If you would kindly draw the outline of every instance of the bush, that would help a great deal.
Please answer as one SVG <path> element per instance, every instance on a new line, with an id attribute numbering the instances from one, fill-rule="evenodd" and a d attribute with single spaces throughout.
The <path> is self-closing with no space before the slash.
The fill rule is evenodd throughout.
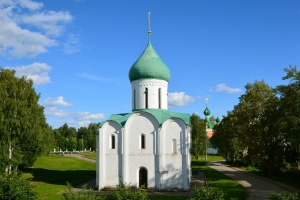
<path id="1" fill-rule="evenodd" d="M 85 184 L 82 188 L 83 190 L 77 193 L 73 191 L 73 187 L 68 183 L 67 184 L 67 191 L 63 193 L 63 199 L 66 200 L 96 200 L 100 198 L 100 197 L 98 198 L 92 190 L 87 190 Z"/>
<path id="2" fill-rule="evenodd" d="M 285 192 L 282 194 L 273 194 L 268 197 L 269 200 L 299 200 L 300 198 L 300 194 L 296 193 L 289 193 Z"/>
<path id="3" fill-rule="evenodd" d="M 12 200 L 10 199 L 19 200 L 35 200 L 37 199 L 37 195 L 33 190 L 33 186 L 30 185 L 30 182 L 21 178 L 17 175 L 8 175 L 0 177 L 0 199 L 3 200 L 7 200 L 5 199 Z"/>
<path id="4" fill-rule="evenodd" d="M 117 189 L 117 190 L 106 196 L 105 197 L 104 199 L 107 200 L 128 200 L 126 199 L 135 200 L 148 200 L 148 197 L 145 189 L 141 188 L 128 188 L 130 187 L 123 185 L 125 184 L 120 184 Z"/>
<path id="5" fill-rule="evenodd" d="M 200 189 L 196 188 L 195 187 L 196 196 L 194 197 L 192 197 L 188 200 L 224 200 L 224 193 L 221 191 L 211 190 L 204 188 L 206 187 L 201 187 Z"/>

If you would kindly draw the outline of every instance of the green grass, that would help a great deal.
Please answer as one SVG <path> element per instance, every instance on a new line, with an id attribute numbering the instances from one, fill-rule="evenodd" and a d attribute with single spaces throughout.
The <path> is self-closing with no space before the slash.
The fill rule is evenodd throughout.
<path id="1" fill-rule="evenodd" d="M 96 152 L 89 152 L 85 153 L 80 153 L 87 158 L 91 159 L 96 160 Z"/>
<path id="2" fill-rule="evenodd" d="M 151 200 L 186 200 L 190 198 L 191 197 L 181 196 L 150 196 L 149 194 L 148 198 Z"/>
<path id="3" fill-rule="evenodd" d="M 300 178 L 300 171 L 296 169 L 289 171 L 289 172 L 272 175 L 267 175 L 262 172 L 263 171 L 258 169 L 258 168 L 252 166 L 248 166 L 246 167 L 242 167 L 243 170 L 265 178 L 271 179 L 271 180 L 279 182 L 283 184 L 288 185 L 295 188 L 300 192 L 300 186 L 299 182 Z"/>
<path id="4" fill-rule="evenodd" d="M 72 157 L 66 157 L 55 155 L 47 157 L 42 157 L 38 158 L 36 162 L 32 168 L 24 169 L 22 177 L 31 180 L 32 185 L 36 186 L 35 191 L 38 193 L 39 199 L 45 199 L 50 200 L 61 199 L 62 195 L 58 193 L 66 189 L 67 182 L 69 182 L 72 186 L 76 186 L 89 180 L 95 178 L 95 164 L 77 159 Z"/>
<path id="5" fill-rule="evenodd" d="M 51 155 L 50 157 L 39 157 L 33 167 L 23 170 L 23 177 L 32 181 L 32 185 L 36 186 L 35 191 L 38 193 L 39 199 L 53 200 L 62 198 L 60 192 L 66 189 L 66 182 L 69 182 L 72 186 L 76 186 L 87 181 L 95 177 L 95 164 L 77 159 L 72 157 L 65 157 L 57 155 Z M 192 160 L 192 170 L 194 173 L 200 171 L 204 171 L 209 182 L 209 186 L 216 189 L 221 190 L 227 195 L 225 199 L 229 199 L 229 197 L 235 197 L 241 200 L 245 199 L 246 193 L 245 189 L 235 181 L 216 171 L 206 166 L 204 161 L 198 160 Z M 150 195 L 148 199 L 153 200 L 167 199 L 177 200 L 185 200 L 190 197 L 184 196 L 154 196 Z M 221 156 L 213 155 L 208 155 L 208 161 L 224 160 Z M 82 154 L 87 158 L 96 159 L 96 152 Z"/>
<path id="6" fill-rule="evenodd" d="M 247 196 L 247 192 L 245 188 L 236 181 L 221 173 L 205 165 L 205 162 L 197 160 L 193 160 L 192 163 L 192 172 L 194 173 L 201 172 L 199 171 L 204 172 L 206 177 L 208 181 L 209 187 L 213 189 L 220 190 L 225 194 L 225 199 L 236 198 L 240 200 L 244 200 Z"/>

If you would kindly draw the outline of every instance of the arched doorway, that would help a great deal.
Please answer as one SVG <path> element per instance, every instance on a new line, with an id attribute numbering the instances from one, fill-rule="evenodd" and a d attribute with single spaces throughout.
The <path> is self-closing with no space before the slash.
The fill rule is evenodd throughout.
<path id="1" fill-rule="evenodd" d="M 147 188 L 148 183 L 147 182 L 148 178 L 147 177 L 147 169 L 144 167 L 140 167 L 139 172 L 139 187 L 143 187 L 142 186 L 146 188 Z"/>

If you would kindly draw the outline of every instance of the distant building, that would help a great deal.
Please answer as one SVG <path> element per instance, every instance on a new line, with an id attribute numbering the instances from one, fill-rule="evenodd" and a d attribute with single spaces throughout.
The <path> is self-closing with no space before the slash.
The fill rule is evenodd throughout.
<path id="1" fill-rule="evenodd" d="M 211 121 L 209 117 L 211 113 L 211 112 L 208 108 L 208 99 L 206 99 L 206 107 L 203 113 L 204 113 L 205 117 L 204 121 L 206 122 L 206 133 L 209 140 L 213 135 L 213 130 L 215 123 L 220 123 L 220 120 L 218 116 L 217 119 L 215 121 Z M 216 154 L 218 153 L 217 149 L 213 148 L 209 145 L 208 148 L 207 153 L 212 154 Z"/>
<path id="2" fill-rule="evenodd" d="M 121 183 L 127 184 L 134 187 L 144 186 L 148 188 L 162 189 L 181 189 L 188 190 L 190 186 L 191 174 L 191 163 L 190 150 L 191 146 L 190 125 L 190 114 L 168 112 L 168 84 L 170 77 L 170 70 L 157 54 L 153 48 L 150 41 L 150 35 L 151 31 L 149 31 L 149 39 L 145 50 L 132 66 L 129 71 L 129 78 L 132 90 L 132 112 L 128 113 L 111 115 L 108 120 L 101 123 L 99 131 L 96 138 L 97 142 L 96 186 L 99 190 L 108 187 L 115 187 Z"/>

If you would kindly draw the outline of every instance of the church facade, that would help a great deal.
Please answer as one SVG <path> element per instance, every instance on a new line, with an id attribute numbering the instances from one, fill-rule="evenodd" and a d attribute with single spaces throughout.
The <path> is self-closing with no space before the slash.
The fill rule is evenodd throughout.
<path id="1" fill-rule="evenodd" d="M 131 84 L 132 106 L 132 112 L 120 114 L 113 114 L 105 121 L 100 124 L 99 132 L 96 134 L 97 145 L 96 186 L 99 190 L 106 188 L 111 188 L 115 187 L 121 183 L 134 187 L 141 187 L 152 188 L 160 190 L 171 189 L 179 189 L 188 190 L 190 186 L 191 174 L 191 163 L 190 150 L 191 146 L 190 125 L 190 114 L 178 113 L 168 111 L 168 85 L 170 78 L 170 70 L 154 50 L 151 44 L 149 35 L 148 43 L 144 51 L 130 69 L 129 74 L 129 79 Z"/>

